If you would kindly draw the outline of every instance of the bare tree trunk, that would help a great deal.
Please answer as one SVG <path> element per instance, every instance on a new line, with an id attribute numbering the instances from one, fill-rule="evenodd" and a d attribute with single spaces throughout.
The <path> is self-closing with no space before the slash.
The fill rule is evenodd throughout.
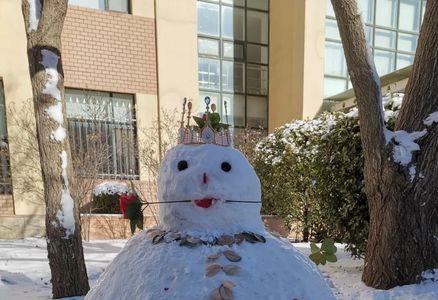
<path id="1" fill-rule="evenodd" d="M 74 191 L 74 181 L 72 169 L 69 141 L 66 135 L 66 126 L 64 94 L 63 75 L 61 56 L 61 34 L 64 20 L 67 9 L 67 0 L 22 0 L 22 9 L 27 35 L 27 42 L 29 66 L 33 93 L 38 142 L 44 187 L 44 195 L 46 207 L 46 227 L 48 256 L 52 279 L 52 292 L 54 298 L 81 295 L 85 295 L 89 289 L 89 286 L 83 254 L 79 216 L 77 202 L 72 199 L 71 195 L 77 195 Z"/>
<path id="2" fill-rule="evenodd" d="M 438 181 L 438 129 L 436 124 L 431 126 L 427 135 L 418 142 L 421 150 L 415 153 L 411 163 L 403 165 L 394 161 L 393 148 L 396 142 L 385 140 L 385 132 L 389 133 L 384 126 L 381 100 L 380 85 L 373 61 L 368 50 L 364 34 L 361 18 L 357 11 L 356 0 L 331 0 L 336 16 L 351 80 L 354 88 L 359 110 L 361 136 L 365 159 L 365 187 L 370 209 L 370 226 L 364 270 L 362 279 L 366 284 L 376 288 L 388 289 L 398 285 L 414 283 L 420 280 L 422 271 L 438 266 L 438 242 L 436 238 L 437 231 Z M 426 13 L 421 33 L 412 75 L 407 88 L 405 98 L 397 124 L 397 129 L 410 132 L 424 130 L 423 120 L 431 113 L 438 110 L 438 55 L 436 51 L 438 44 L 438 1 L 428 1 Z"/>

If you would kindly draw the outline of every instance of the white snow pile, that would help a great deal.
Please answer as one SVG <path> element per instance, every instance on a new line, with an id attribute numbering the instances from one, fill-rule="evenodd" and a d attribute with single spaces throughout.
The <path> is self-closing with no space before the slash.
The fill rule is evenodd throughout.
<path id="1" fill-rule="evenodd" d="M 27 0 L 29 4 L 29 23 L 27 31 L 29 33 L 37 30 L 41 14 L 41 5 L 40 0 Z"/>
<path id="2" fill-rule="evenodd" d="M 105 194 L 113 195 L 116 194 L 122 194 L 131 192 L 131 190 L 125 183 L 119 182 L 104 182 L 94 187 L 93 191 L 93 195 L 98 196 Z"/>
<path id="3" fill-rule="evenodd" d="M 393 153 L 393 158 L 394 162 L 398 163 L 406 167 L 410 163 L 411 163 L 413 152 L 420 150 L 420 146 L 414 141 L 420 138 L 427 134 L 427 130 L 413 132 L 409 133 L 403 130 L 393 132 L 385 128 L 384 131 L 386 142 L 387 144 L 394 140 Z"/>
<path id="4" fill-rule="evenodd" d="M 437 112 L 431 113 L 428 117 L 423 120 L 425 121 L 423 121 L 426 126 L 431 126 L 434 122 L 438 123 L 438 110 Z"/>
<path id="5" fill-rule="evenodd" d="M 62 177 L 64 182 L 64 186 L 62 192 L 61 199 L 60 203 L 61 205 L 60 209 L 57 214 L 57 217 L 61 225 L 66 231 L 66 236 L 73 235 L 75 230 L 74 207 L 74 201 L 70 194 L 69 187 L 69 183 L 67 173 L 67 155 L 66 151 L 62 151 L 61 156 L 60 154 L 62 173 Z"/>

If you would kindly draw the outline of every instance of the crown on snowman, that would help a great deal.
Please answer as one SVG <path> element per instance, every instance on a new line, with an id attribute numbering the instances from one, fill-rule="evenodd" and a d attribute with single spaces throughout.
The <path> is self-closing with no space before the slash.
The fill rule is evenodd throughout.
<path id="1" fill-rule="evenodd" d="M 207 95 L 204 100 L 206 106 L 206 110 L 202 117 L 192 116 L 192 102 L 184 97 L 183 107 L 178 136 L 178 144 L 184 144 L 188 145 L 193 144 L 213 144 L 228 147 L 232 145 L 231 133 L 229 128 L 227 112 L 227 103 L 225 100 L 224 105 L 226 117 L 226 123 L 221 123 L 221 116 L 216 112 L 217 106 L 213 103 L 210 107 L 211 99 Z M 196 125 L 191 125 L 190 122 L 191 118 L 195 121 Z M 186 114 L 186 105 L 187 107 L 187 117 Z M 184 121 L 186 117 L 188 121 Z"/>

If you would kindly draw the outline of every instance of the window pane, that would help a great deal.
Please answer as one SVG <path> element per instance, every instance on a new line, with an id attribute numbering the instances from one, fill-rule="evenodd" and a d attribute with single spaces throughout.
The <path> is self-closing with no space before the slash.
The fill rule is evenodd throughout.
<path id="1" fill-rule="evenodd" d="M 413 64 L 414 56 L 412 55 L 398 54 L 397 57 L 397 69 L 401 69 L 405 67 L 409 66 Z"/>
<path id="2" fill-rule="evenodd" d="M 259 97 L 247 96 L 247 126 L 257 128 L 261 127 L 263 128 L 267 128 L 268 103 L 267 99 L 263 97 Z"/>
<path id="3" fill-rule="evenodd" d="M 105 10 L 105 0 L 69 0 L 68 3 L 70 5 L 75 5 L 90 8 L 96 9 Z"/>
<path id="4" fill-rule="evenodd" d="M 373 27 L 369 26 L 365 26 L 364 29 L 365 33 L 365 37 L 368 44 L 369 45 L 371 46 L 373 41 Z"/>
<path id="5" fill-rule="evenodd" d="M 247 7 L 252 8 L 263 10 L 266 10 L 266 12 L 269 8 L 269 4 L 268 0 L 249 0 L 251 1 L 247 1 Z"/>
<path id="6" fill-rule="evenodd" d="M 418 31 L 420 23 L 420 17 L 421 1 L 417 0 L 400 0 L 399 29 L 411 31 Z"/>
<path id="7" fill-rule="evenodd" d="M 247 41 L 255 43 L 268 44 L 268 14 L 266 13 L 254 11 L 247 11 Z"/>
<path id="8" fill-rule="evenodd" d="M 219 77 L 220 69 L 219 60 L 199 57 L 198 62 L 199 60 L 198 79 L 200 88 L 206 88 L 218 90 L 220 86 L 220 75 Z"/>
<path id="9" fill-rule="evenodd" d="M 389 27 L 395 28 L 396 27 L 397 19 L 397 0 L 376 0 L 376 25 L 384 26 Z"/>
<path id="10" fill-rule="evenodd" d="M 340 41 L 340 36 L 336 20 L 328 19 L 326 19 L 325 26 L 325 34 L 326 38 L 338 40 Z"/>
<path id="11" fill-rule="evenodd" d="M 241 95 L 224 94 L 222 100 L 223 105 L 222 114 L 222 122 L 227 122 L 227 115 L 228 117 L 228 124 L 236 126 L 245 126 L 245 96 Z M 225 112 L 225 101 L 227 107 Z"/>
<path id="12" fill-rule="evenodd" d="M 65 95 L 66 103 L 66 110 L 68 118 L 74 118 L 92 120 L 96 121 L 99 120 L 103 120 L 112 119 L 112 109 L 110 106 L 111 103 L 110 98 L 110 93 L 94 91 L 87 91 L 72 89 L 66 89 Z"/>
<path id="13" fill-rule="evenodd" d="M 243 40 L 245 36 L 244 19 L 244 10 L 239 8 L 235 8 L 226 6 L 222 6 L 222 36 L 230 39 Z"/>
<path id="14" fill-rule="evenodd" d="M 341 43 L 326 42 L 325 51 L 325 75 L 347 76 L 347 69 L 345 60 Z"/>
<path id="15" fill-rule="evenodd" d="M 222 89 L 225 91 L 233 92 L 237 92 L 244 93 L 244 64 L 230 61 L 222 61 Z"/>
<path id="16" fill-rule="evenodd" d="M 396 32 L 394 31 L 385 30 L 379 29 L 375 29 L 375 45 L 376 47 L 380 47 L 392 49 L 395 49 L 396 41 Z"/>
<path id="17" fill-rule="evenodd" d="M 252 94 L 262 95 L 266 95 L 267 94 L 268 86 L 268 68 L 265 66 L 252 65 L 248 64 L 247 67 L 247 93 Z"/>
<path id="18" fill-rule="evenodd" d="M 330 0 L 326 0 L 326 16 L 336 17 L 335 16 L 335 14 Z"/>
<path id="19" fill-rule="evenodd" d="M 108 0 L 108 9 L 114 11 L 123 12 L 128 13 L 129 8 L 128 3 L 129 0 Z"/>
<path id="20" fill-rule="evenodd" d="M 264 64 L 268 64 L 268 47 L 266 46 L 262 46 L 250 44 L 247 44 L 247 61 L 250 62 L 260 63 Z"/>
<path id="21" fill-rule="evenodd" d="M 206 96 L 210 97 L 211 100 L 210 105 L 211 107 L 211 104 L 216 104 L 218 112 L 222 110 L 222 105 L 220 99 L 220 94 L 218 93 L 204 91 L 200 91 L 199 94 L 199 101 L 198 112 L 200 113 L 204 113 L 206 109 L 204 100 Z"/>
<path id="22" fill-rule="evenodd" d="M 114 93 L 112 98 L 111 101 L 112 111 L 113 109 L 112 115 L 114 120 L 118 122 L 129 122 L 133 120 L 135 118 L 133 112 L 134 114 L 133 105 L 134 101 L 133 100 L 133 96 L 128 94 L 124 94 Z"/>
<path id="23" fill-rule="evenodd" d="M 341 79 L 325 77 L 324 80 L 324 97 L 332 96 L 342 92 L 346 90 L 346 79 Z"/>
<path id="24" fill-rule="evenodd" d="M 372 23 L 373 21 L 373 12 L 374 0 L 359 0 L 358 3 L 359 14 L 360 13 L 361 13 L 363 21 L 366 23 Z"/>
<path id="25" fill-rule="evenodd" d="M 398 40 L 398 50 L 406 51 L 411 52 L 415 52 L 417 45 L 418 36 L 409 34 L 399 33 Z"/>
<path id="26" fill-rule="evenodd" d="M 229 58 L 233 58 L 237 60 L 244 60 L 244 48 L 243 44 L 236 43 L 224 41 L 223 44 L 223 56 Z"/>
<path id="27" fill-rule="evenodd" d="M 197 1 L 198 23 L 198 33 L 210 35 L 215 36 L 219 36 L 219 5 Z"/>
<path id="28" fill-rule="evenodd" d="M 199 54 L 218 56 L 219 56 L 219 41 L 210 39 L 198 38 L 198 50 Z"/>
<path id="29" fill-rule="evenodd" d="M 387 51 L 377 50 L 375 50 L 374 55 L 374 59 L 377 71 L 380 77 L 391 72 L 394 71 L 395 67 L 395 53 Z"/>

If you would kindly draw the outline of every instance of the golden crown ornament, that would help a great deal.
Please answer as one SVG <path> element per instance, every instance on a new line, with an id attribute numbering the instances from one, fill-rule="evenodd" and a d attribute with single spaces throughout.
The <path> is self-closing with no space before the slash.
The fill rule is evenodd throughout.
<path id="1" fill-rule="evenodd" d="M 217 106 L 213 103 L 210 107 L 211 98 L 207 96 L 204 100 L 206 106 L 206 110 L 202 117 L 192 116 L 192 102 L 184 98 L 183 107 L 178 136 L 178 144 L 213 144 L 227 147 L 232 145 L 231 133 L 228 125 L 227 106 L 227 102 L 224 102 L 224 105 L 227 123 L 221 123 L 221 117 L 216 111 Z M 190 124 L 191 119 L 195 121 L 195 125 Z M 187 117 L 186 114 L 186 105 L 187 107 Z M 185 122 L 185 117 L 188 120 Z"/>

